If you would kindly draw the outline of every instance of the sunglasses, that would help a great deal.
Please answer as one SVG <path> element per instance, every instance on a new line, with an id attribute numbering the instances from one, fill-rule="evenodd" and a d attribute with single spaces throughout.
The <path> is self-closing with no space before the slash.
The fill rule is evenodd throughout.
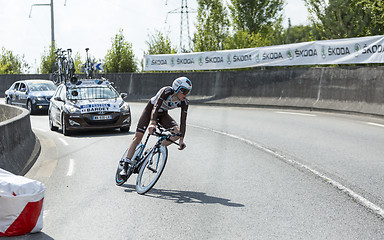
<path id="1" fill-rule="evenodd" d="M 181 92 L 185 95 L 189 94 L 190 90 L 189 90 L 185 88 L 181 88 L 180 91 Z"/>

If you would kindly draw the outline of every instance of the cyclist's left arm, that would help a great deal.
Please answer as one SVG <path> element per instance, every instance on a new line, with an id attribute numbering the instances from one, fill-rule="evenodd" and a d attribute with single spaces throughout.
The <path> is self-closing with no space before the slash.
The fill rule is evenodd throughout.
<path id="1" fill-rule="evenodd" d="M 181 136 L 179 140 L 179 144 L 180 144 L 179 150 L 181 150 L 185 148 L 186 146 L 184 142 L 184 138 L 186 130 L 186 122 L 188 107 L 188 100 L 186 100 L 182 102 L 181 107 L 180 126 L 180 130 Z"/>

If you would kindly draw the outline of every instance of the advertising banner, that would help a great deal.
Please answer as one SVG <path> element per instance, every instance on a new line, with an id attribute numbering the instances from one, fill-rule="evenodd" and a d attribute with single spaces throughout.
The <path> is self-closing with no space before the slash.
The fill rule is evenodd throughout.
<path id="1" fill-rule="evenodd" d="M 209 70 L 230 69 L 269 66 L 284 66 L 338 64 L 384 63 L 384 36 L 380 36 L 318 41 L 300 43 L 265 47 L 244 49 L 203 52 L 176 54 L 146 55 L 145 60 L 144 71 L 172 71 L 195 70 Z"/>

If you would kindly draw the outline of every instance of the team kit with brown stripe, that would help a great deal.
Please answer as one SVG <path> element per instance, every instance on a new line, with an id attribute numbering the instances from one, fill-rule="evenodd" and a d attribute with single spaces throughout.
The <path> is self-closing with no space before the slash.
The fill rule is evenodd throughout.
<path id="1" fill-rule="evenodd" d="M 151 135 L 156 128 L 157 121 L 163 128 L 174 128 L 174 132 L 180 132 L 182 136 L 170 140 L 174 141 L 179 140 L 179 150 L 183 150 L 186 146 L 184 140 L 186 129 L 186 122 L 188 107 L 188 101 L 187 97 L 192 89 L 192 82 L 186 77 L 179 77 L 173 81 L 172 86 L 167 86 L 160 89 L 155 96 L 152 97 L 144 109 L 138 122 L 135 135 L 130 144 L 127 153 L 124 166 L 120 173 L 121 177 L 127 174 L 128 167 L 130 163 L 132 164 L 135 160 L 131 160 L 137 147 L 141 141 L 147 129 Z M 175 109 L 176 108 L 181 108 L 180 127 L 178 126 L 176 122 L 168 113 L 169 110 Z"/>

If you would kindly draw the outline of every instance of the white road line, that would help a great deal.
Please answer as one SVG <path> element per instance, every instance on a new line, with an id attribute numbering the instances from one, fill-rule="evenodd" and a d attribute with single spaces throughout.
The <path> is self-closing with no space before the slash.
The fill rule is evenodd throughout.
<path id="1" fill-rule="evenodd" d="M 43 219 L 45 219 L 49 214 L 48 213 L 49 211 L 48 210 L 44 210 L 43 213 Z"/>
<path id="2" fill-rule="evenodd" d="M 314 117 L 317 115 L 311 114 L 300 113 L 294 112 L 286 112 L 278 111 L 275 113 L 284 114 L 296 115 L 305 116 Z"/>
<path id="3" fill-rule="evenodd" d="M 384 127 L 384 125 L 383 124 L 379 124 L 370 122 L 366 122 L 367 124 L 380 127 Z"/>
<path id="4" fill-rule="evenodd" d="M 46 129 L 42 129 L 34 127 L 31 129 L 43 132 L 47 132 L 47 130 Z"/>
<path id="5" fill-rule="evenodd" d="M 68 146 L 69 145 L 65 139 L 64 141 L 64 139 L 59 137 L 58 139 L 66 146 Z"/>
<path id="6" fill-rule="evenodd" d="M 67 176 L 72 176 L 74 172 L 74 167 L 75 163 L 74 159 L 70 159 L 69 161 L 69 165 L 68 169 Z"/>
<path id="7" fill-rule="evenodd" d="M 322 179 L 326 182 L 330 184 L 334 187 L 346 194 L 361 205 L 367 208 L 380 217 L 384 219 L 384 210 L 375 204 L 371 202 L 367 199 L 355 192 L 351 189 L 347 187 L 325 175 L 313 169 L 308 166 L 297 161 L 293 159 L 289 159 L 288 157 L 281 154 L 276 151 L 244 138 L 238 136 L 208 128 L 199 126 L 193 125 L 188 124 L 189 126 L 201 129 L 210 131 L 226 136 L 239 140 L 256 147 L 264 151 L 269 153 L 287 163 L 294 166 L 304 169 L 318 177 Z"/>

